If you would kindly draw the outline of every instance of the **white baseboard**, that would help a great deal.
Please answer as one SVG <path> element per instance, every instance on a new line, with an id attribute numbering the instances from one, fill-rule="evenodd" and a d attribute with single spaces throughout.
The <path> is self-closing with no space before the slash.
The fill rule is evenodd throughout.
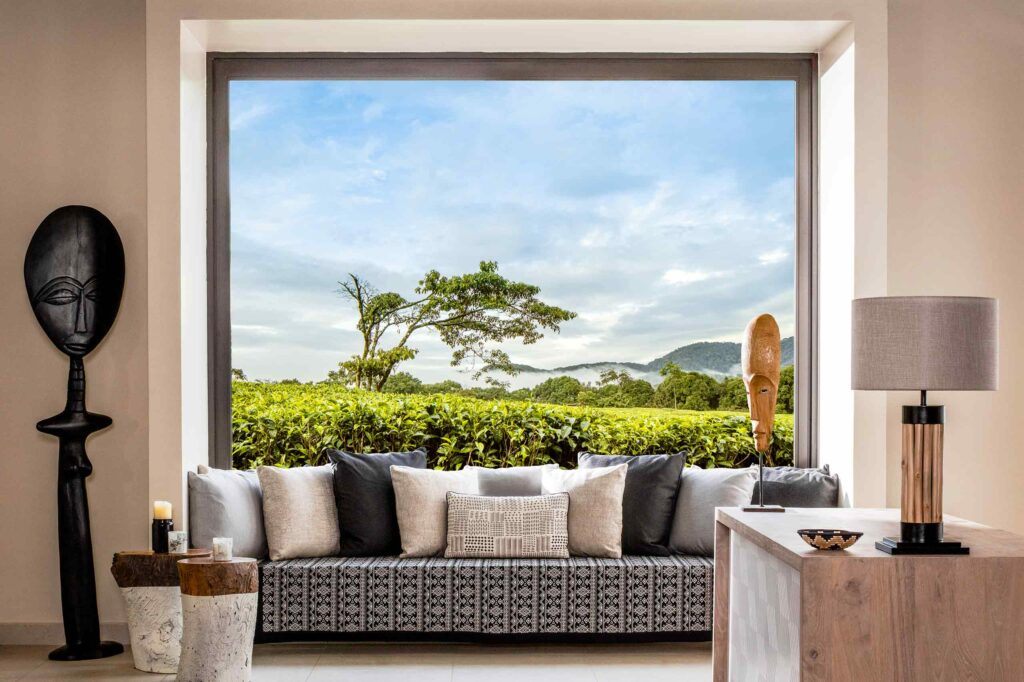
<path id="1" fill-rule="evenodd" d="M 0 623 L 0 645 L 48 645 L 57 646 L 65 644 L 63 624 L 59 622 L 47 623 L 43 621 L 33 623 Z M 129 640 L 127 622 L 101 623 L 101 638 L 105 640 L 112 640 L 127 644 Z"/>

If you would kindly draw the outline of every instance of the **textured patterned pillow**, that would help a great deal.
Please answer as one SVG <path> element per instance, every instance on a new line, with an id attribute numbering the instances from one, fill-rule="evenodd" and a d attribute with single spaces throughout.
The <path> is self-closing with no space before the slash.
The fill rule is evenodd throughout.
<path id="1" fill-rule="evenodd" d="M 567 523 L 569 503 L 569 493 L 535 496 L 485 497 L 449 492 L 447 496 L 448 506 L 448 527 L 446 557 L 453 558 L 475 557 L 498 558 L 568 558 L 568 536 Z"/>

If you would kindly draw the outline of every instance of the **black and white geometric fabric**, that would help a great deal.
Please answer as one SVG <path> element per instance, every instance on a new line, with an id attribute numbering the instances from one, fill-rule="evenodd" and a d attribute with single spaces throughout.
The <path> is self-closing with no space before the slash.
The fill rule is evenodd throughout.
<path id="1" fill-rule="evenodd" d="M 490 497 L 447 492 L 447 545 L 444 556 L 451 558 L 568 558 L 568 542 L 567 519 L 569 503 L 569 493 L 529 496 L 505 497 Z"/>
<path id="2" fill-rule="evenodd" d="M 373 557 L 368 558 L 332 557 L 261 562 L 261 628 L 264 633 L 309 632 L 397 632 L 523 634 L 558 633 L 674 633 L 711 631 L 714 560 L 703 557 L 677 556 L 625 556 L 620 559 L 573 557 L 566 559 L 473 559 Z"/>

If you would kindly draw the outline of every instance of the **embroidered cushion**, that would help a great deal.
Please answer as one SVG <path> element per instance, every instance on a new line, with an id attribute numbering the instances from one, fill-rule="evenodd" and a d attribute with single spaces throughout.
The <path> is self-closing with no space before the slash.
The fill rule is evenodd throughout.
<path id="1" fill-rule="evenodd" d="M 567 523 L 570 494 L 564 492 L 549 495 L 493 497 L 469 495 L 449 492 L 447 496 L 448 504 L 447 558 L 568 558 L 568 536 Z"/>

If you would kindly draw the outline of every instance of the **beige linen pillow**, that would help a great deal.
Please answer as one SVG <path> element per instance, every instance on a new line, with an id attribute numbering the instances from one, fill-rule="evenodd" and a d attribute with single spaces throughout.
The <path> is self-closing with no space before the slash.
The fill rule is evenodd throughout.
<path id="1" fill-rule="evenodd" d="M 340 550 L 339 529 L 333 487 L 333 466 L 325 465 L 316 467 L 283 468 L 260 466 L 257 471 L 263 494 L 263 512 L 270 558 L 274 560 L 304 557 L 336 556 Z"/>
<path id="2" fill-rule="evenodd" d="M 402 549 L 401 557 L 439 556 L 445 552 L 447 536 L 447 492 L 477 494 L 478 490 L 476 473 L 470 470 L 452 471 L 441 471 L 392 465 L 391 470 Z"/>
<path id="3" fill-rule="evenodd" d="M 542 487 L 544 494 L 569 492 L 568 532 L 569 536 L 569 554 L 579 556 L 620 558 L 622 554 L 622 509 L 627 467 L 626 463 L 613 466 L 593 469 L 560 470 L 545 470 L 543 474 Z"/>
<path id="4" fill-rule="evenodd" d="M 567 516 L 569 504 L 569 493 L 529 496 L 494 496 L 464 495 L 450 492 L 447 496 L 448 504 L 448 518 L 446 557 L 519 558 L 568 558 Z"/>

